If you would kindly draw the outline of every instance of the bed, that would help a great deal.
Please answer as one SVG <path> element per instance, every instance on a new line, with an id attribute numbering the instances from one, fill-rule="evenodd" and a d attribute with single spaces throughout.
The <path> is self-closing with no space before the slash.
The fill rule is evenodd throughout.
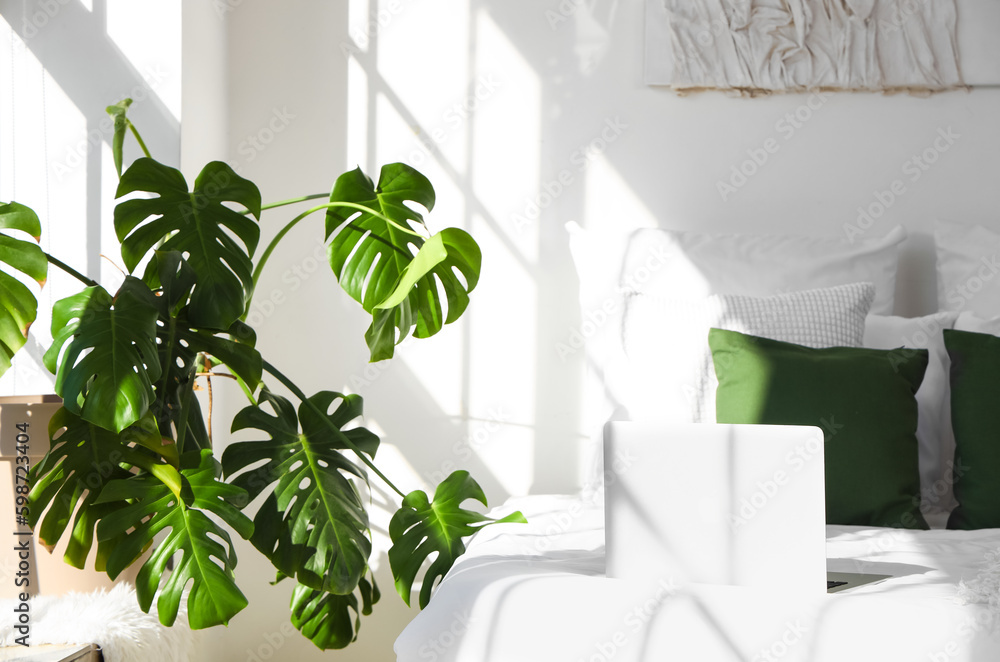
<path id="1" fill-rule="evenodd" d="M 959 593 L 961 580 L 990 584 L 990 557 L 1000 546 L 1000 530 L 952 531 L 937 529 L 917 531 L 841 526 L 828 526 L 828 556 L 831 570 L 876 572 L 897 575 L 889 581 L 802 603 L 748 589 L 720 586 L 672 587 L 668 584 L 630 585 L 604 577 L 603 509 L 598 501 L 565 495 L 524 497 L 507 503 L 501 510 L 519 509 L 529 518 L 529 525 L 497 527 L 480 532 L 438 589 L 430 604 L 402 633 L 395 644 L 398 662 L 434 661 L 481 662 L 724 660 L 894 660 L 983 661 L 1000 659 L 1000 634 L 995 627 L 996 614 L 988 604 L 967 601 L 974 593 Z"/>
<path id="2" fill-rule="evenodd" d="M 827 387 L 829 407 L 863 443 L 850 446 L 849 462 L 872 469 L 864 481 L 892 490 L 871 490 L 870 500 L 901 499 L 907 516 L 874 502 L 869 512 L 830 511 L 854 470 L 831 460 L 831 435 L 826 435 L 827 553 L 829 571 L 887 574 L 891 579 L 840 593 L 807 598 L 758 589 L 717 585 L 676 586 L 666 579 L 630 583 L 604 577 L 604 485 L 617 470 L 599 463 L 579 494 L 512 498 L 493 514 L 522 510 L 529 524 L 488 527 L 478 534 L 438 588 L 430 604 L 395 641 L 397 660 L 596 662 L 682 660 L 916 660 L 985 662 L 1000 659 L 1000 500 L 995 374 L 1000 374 L 1000 283 L 993 282 L 988 257 L 1000 254 L 1000 234 L 985 227 L 939 222 L 935 228 L 939 311 L 909 319 L 893 315 L 897 258 L 907 233 L 899 227 L 879 237 L 845 238 L 692 234 L 652 228 L 611 237 L 573 229 L 571 244 L 580 279 L 581 318 L 599 309 L 607 316 L 586 346 L 594 431 L 607 419 L 650 419 L 708 423 L 781 422 L 722 420 L 733 387 L 705 339 L 707 327 L 723 328 L 818 353 L 855 347 L 858 355 L 915 357 L 921 367 L 902 401 L 876 401 L 869 423 L 837 408 L 840 395 Z M 895 428 L 864 426 L 880 418 L 899 420 Z M 846 492 L 867 489 L 855 481 Z"/>

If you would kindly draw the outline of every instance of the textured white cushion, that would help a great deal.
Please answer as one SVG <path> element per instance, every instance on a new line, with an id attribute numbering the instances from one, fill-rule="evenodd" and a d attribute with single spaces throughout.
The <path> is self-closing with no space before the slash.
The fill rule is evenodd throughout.
<path id="1" fill-rule="evenodd" d="M 923 381 L 916 395 L 918 407 L 918 426 L 917 433 L 921 490 L 921 509 L 928 521 L 946 521 L 946 515 L 955 505 L 952 489 L 952 468 L 956 440 L 951 428 L 949 370 L 950 363 L 944 344 L 942 330 L 954 328 L 958 312 L 942 312 L 918 318 L 870 315 L 866 321 L 864 346 L 879 349 L 892 349 L 902 347 L 929 350 L 929 362 Z"/>
<path id="2" fill-rule="evenodd" d="M 1000 226 L 993 230 L 980 225 L 958 223 L 938 220 L 935 224 L 939 310 L 971 311 L 983 318 L 990 318 L 1000 315 Z"/>
<path id="3" fill-rule="evenodd" d="M 623 328 L 623 343 L 628 360 L 610 376 L 610 387 L 616 392 L 633 420 L 654 419 L 681 422 L 714 422 L 717 381 L 708 344 L 708 330 L 713 327 L 814 347 L 860 346 L 864 338 L 865 319 L 875 294 L 875 287 L 868 282 L 790 293 L 763 298 L 734 295 L 713 295 L 698 301 L 670 299 L 639 293 L 627 295 Z"/>

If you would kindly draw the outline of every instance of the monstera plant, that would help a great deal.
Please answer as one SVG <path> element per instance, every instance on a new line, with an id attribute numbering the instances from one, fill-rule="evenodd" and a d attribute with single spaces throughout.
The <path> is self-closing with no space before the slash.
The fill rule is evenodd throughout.
<path id="1" fill-rule="evenodd" d="M 64 404 L 50 421 L 51 451 L 31 469 L 29 502 L 22 513 L 47 547 L 68 536 L 65 562 L 82 568 L 96 543 L 96 568 L 114 578 L 133 564 L 141 564 L 135 586 L 141 608 L 148 611 L 155 599 L 160 622 L 171 625 L 183 600 L 193 629 L 225 624 L 249 603 L 235 581 L 234 532 L 274 563 L 277 580 L 292 581 L 291 623 L 320 648 L 342 648 L 356 639 L 361 618 L 380 597 L 368 560 L 372 550 L 367 502 L 369 471 L 379 476 L 403 501 L 391 521 L 389 561 L 398 593 L 408 605 L 412 589 L 423 569 L 419 605 L 426 606 L 433 585 L 465 550 L 464 539 L 494 520 L 462 507 L 469 499 L 487 503 L 480 486 L 464 471 L 455 471 L 437 487 L 432 500 L 420 489 L 405 495 L 375 466 L 380 439 L 363 425 L 361 396 L 330 391 L 306 394 L 257 351 L 254 330 L 246 321 L 256 284 L 272 250 L 294 225 L 322 212 L 330 265 L 342 289 L 373 317 L 365 337 L 373 362 L 392 358 L 395 346 L 407 336 L 430 337 L 463 314 L 480 273 L 481 253 L 471 235 L 454 227 L 430 235 L 419 209 L 432 210 L 436 196 L 428 179 L 401 163 L 384 166 L 376 184 L 358 169 L 342 175 L 328 193 L 263 206 L 258 188 L 221 161 L 206 164 L 190 188 L 181 172 L 153 160 L 126 113 L 130 99 L 108 108 L 116 123 L 112 151 L 119 176 L 118 197 L 136 194 L 117 204 L 113 219 L 127 276 L 114 293 L 39 248 L 40 222 L 34 211 L 13 201 L 0 207 L 0 371 L 8 369 L 36 314 L 37 298 L 25 283 L 44 284 L 49 264 L 81 280 L 82 291 L 56 302 L 51 313 L 53 342 L 43 357 Z M 235 415 L 231 428 L 252 436 L 217 453 L 195 388 L 211 375 L 233 377 L 244 391 L 248 405 Z M 257 259 L 262 211 L 321 197 L 325 200 L 288 221 Z M 122 147 L 130 131 L 145 154 L 122 171 Z M 243 509 L 260 496 L 260 507 L 251 518 Z M 498 521 L 524 521 L 519 512 Z"/>

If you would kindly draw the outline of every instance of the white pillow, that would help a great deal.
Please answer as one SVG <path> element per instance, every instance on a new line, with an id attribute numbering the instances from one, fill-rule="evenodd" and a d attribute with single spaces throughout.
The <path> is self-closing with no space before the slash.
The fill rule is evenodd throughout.
<path id="1" fill-rule="evenodd" d="M 899 259 L 899 246 L 907 236 L 903 228 L 897 226 L 884 236 L 850 242 L 844 238 L 789 235 L 713 234 L 655 229 L 636 230 L 626 240 L 617 276 L 619 284 L 627 290 L 675 299 L 697 299 L 714 294 L 736 294 L 759 297 L 804 290 L 866 282 L 875 284 L 875 299 L 871 311 L 883 315 L 891 315 L 896 287 L 896 265 Z M 613 245 L 606 236 L 598 236 L 599 245 L 592 248 L 596 253 L 615 259 Z"/>
<path id="2" fill-rule="evenodd" d="M 934 231 L 936 248 L 939 310 L 971 311 L 984 318 L 990 318 L 1000 315 L 1000 226 L 995 230 L 979 225 L 966 224 L 937 220 Z"/>
<path id="3" fill-rule="evenodd" d="M 859 239 L 853 242 L 845 238 L 787 235 L 705 234 L 658 229 L 645 229 L 628 232 L 586 230 L 569 222 L 570 248 L 580 285 L 581 332 L 555 349 L 562 360 L 582 351 L 586 359 L 587 375 L 583 389 L 584 430 L 597 434 L 617 405 L 605 390 L 605 373 L 616 368 L 622 357 L 620 330 L 623 307 L 623 290 L 640 291 L 667 298 L 687 299 L 716 294 L 768 296 L 788 291 L 814 289 L 860 282 L 873 282 L 877 294 L 871 311 L 882 314 L 892 313 L 899 248 L 906 235 L 902 227 L 895 227 L 885 236 Z"/>
<path id="4" fill-rule="evenodd" d="M 715 423 L 715 393 L 718 385 L 708 343 L 708 329 L 715 327 L 813 347 L 860 346 L 864 338 L 865 320 L 875 294 L 875 287 L 868 282 L 785 294 L 762 298 L 733 295 L 715 295 L 696 301 L 668 299 L 635 292 L 627 297 L 623 329 L 623 343 L 628 360 L 619 370 L 609 375 L 611 388 L 618 395 L 633 420 L 655 419 L 676 422 Z"/>
<path id="5" fill-rule="evenodd" d="M 962 331 L 966 331 L 990 334 L 996 336 L 1000 336 L 1000 316 L 989 319 L 985 319 L 972 312 L 964 312 L 959 314 L 953 328 Z"/>
<path id="6" fill-rule="evenodd" d="M 915 397 L 918 405 L 918 425 L 917 434 L 921 490 L 921 510 L 929 522 L 939 522 L 942 528 L 949 512 L 955 505 L 952 489 L 952 466 L 955 448 L 955 440 L 951 425 L 949 362 L 942 331 L 954 327 L 959 313 L 942 312 L 917 318 L 871 315 L 867 318 L 863 346 L 878 349 L 892 349 L 903 347 L 928 350 L 929 360 L 923 381 Z"/>

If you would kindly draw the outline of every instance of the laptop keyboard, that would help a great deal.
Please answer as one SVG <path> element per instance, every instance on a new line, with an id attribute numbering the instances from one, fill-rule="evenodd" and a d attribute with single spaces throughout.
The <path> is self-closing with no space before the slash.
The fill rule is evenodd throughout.
<path id="1" fill-rule="evenodd" d="M 827 590 L 840 586 L 845 585 L 849 582 L 843 581 L 834 581 L 828 580 L 827 585 Z"/>

